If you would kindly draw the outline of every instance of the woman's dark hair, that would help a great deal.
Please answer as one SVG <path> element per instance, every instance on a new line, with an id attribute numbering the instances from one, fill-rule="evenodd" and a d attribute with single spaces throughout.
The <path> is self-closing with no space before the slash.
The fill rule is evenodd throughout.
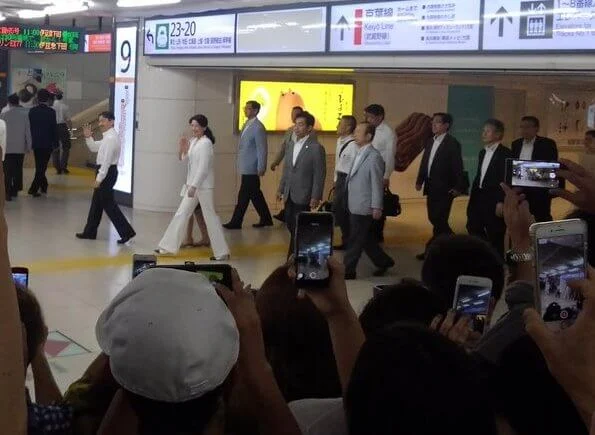
<path id="1" fill-rule="evenodd" d="M 197 398 L 186 402 L 176 403 L 159 402 L 125 391 L 128 400 L 138 419 L 139 425 L 138 435 L 191 435 L 203 433 L 217 411 L 219 402 L 223 392 L 223 387 L 221 386 Z"/>
<path id="2" fill-rule="evenodd" d="M 214 135 L 211 130 L 208 126 L 208 118 L 202 114 L 198 114 L 190 118 L 189 123 L 190 124 L 194 121 L 196 121 L 201 127 L 205 128 L 205 136 L 209 138 L 213 145 L 214 145 L 216 141 Z"/>
<path id="3" fill-rule="evenodd" d="M 16 286 L 17 298 L 21 323 L 24 324 L 27 335 L 27 353 L 29 361 L 26 361 L 27 365 L 32 361 L 44 338 L 45 330 L 45 325 L 40 304 L 33 293 L 29 290 L 20 286 Z"/>
<path id="4" fill-rule="evenodd" d="M 328 327 L 324 318 L 309 299 L 297 299 L 298 288 L 288 276 L 288 266 L 278 267 L 265 281 L 256 295 L 256 307 L 261 321 L 267 357 L 286 402 L 307 398 L 320 398 L 337 397 L 341 395 L 341 389 Z"/>

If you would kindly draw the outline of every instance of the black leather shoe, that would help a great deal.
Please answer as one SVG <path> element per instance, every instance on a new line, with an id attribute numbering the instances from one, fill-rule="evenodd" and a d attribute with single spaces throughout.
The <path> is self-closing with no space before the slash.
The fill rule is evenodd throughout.
<path id="1" fill-rule="evenodd" d="M 281 222 L 284 222 L 284 212 L 279 212 L 279 213 L 273 216 L 273 218 Z"/>
<path id="2" fill-rule="evenodd" d="M 345 280 L 355 280 L 356 278 L 356 273 L 354 272 L 345 272 Z"/>
<path id="3" fill-rule="evenodd" d="M 127 243 L 131 240 L 136 236 L 136 233 L 134 233 L 128 236 L 118 240 L 117 243 L 117 244 L 122 245 Z"/>
<path id="4" fill-rule="evenodd" d="M 57 170 L 56 173 L 58 175 L 60 175 L 64 172 L 61 170 Z"/>
<path id="5" fill-rule="evenodd" d="M 273 226 L 273 222 L 263 223 L 264 222 L 261 222 L 251 225 L 255 228 L 261 228 L 271 226 Z"/>
<path id="6" fill-rule="evenodd" d="M 67 175 L 71 173 L 70 172 L 68 169 L 64 169 L 63 168 L 62 173 Z"/>
<path id="7" fill-rule="evenodd" d="M 241 225 L 236 225 L 230 222 L 229 223 L 223 224 L 223 228 L 230 230 L 234 230 L 241 229 Z"/>
<path id="8" fill-rule="evenodd" d="M 424 261 L 425 259 L 425 253 L 421 253 L 417 255 L 416 256 L 415 258 L 420 261 Z"/>
<path id="9" fill-rule="evenodd" d="M 76 236 L 76 238 L 84 240 L 94 240 L 97 238 L 94 236 L 87 235 L 84 233 L 77 233 Z"/>
<path id="10" fill-rule="evenodd" d="M 373 276 L 377 277 L 384 276 L 387 271 L 395 265 L 395 263 L 393 260 L 391 263 L 377 269 L 373 274 Z"/>
<path id="11" fill-rule="evenodd" d="M 46 187 L 43 187 L 40 189 L 42 194 L 47 194 L 48 188 L 48 186 L 44 186 Z"/>
<path id="12" fill-rule="evenodd" d="M 40 197 L 41 195 L 40 193 L 36 192 L 29 191 L 28 194 L 33 197 L 36 198 Z"/>

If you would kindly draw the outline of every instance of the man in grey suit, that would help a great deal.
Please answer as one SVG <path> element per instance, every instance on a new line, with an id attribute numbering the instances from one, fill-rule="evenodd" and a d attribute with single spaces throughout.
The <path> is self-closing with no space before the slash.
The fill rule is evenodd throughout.
<path id="1" fill-rule="evenodd" d="M 6 124 L 7 139 L 6 143 L 5 158 L 3 164 L 5 176 L 5 184 L 6 200 L 9 201 L 18 196 L 18 192 L 23 189 L 23 167 L 24 155 L 31 151 L 32 145 L 31 133 L 29 117 L 29 109 L 24 108 L 19 105 L 19 98 L 15 93 L 8 97 L 9 110 L 0 115 L 0 119 L 4 120 Z"/>
<path id="2" fill-rule="evenodd" d="M 267 138 L 264 126 L 257 117 L 261 106 L 257 101 L 248 101 L 243 109 L 247 120 L 241 132 L 238 154 L 238 166 L 241 176 L 241 184 L 235 209 L 231 220 L 222 226 L 227 229 L 241 229 L 245 213 L 251 200 L 260 218 L 258 223 L 252 225 L 256 228 L 274 225 L 265 199 L 260 187 L 260 177 L 265 175 L 267 163 Z"/>
<path id="3" fill-rule="evenodd" d="M 294 129 L 296 137 L 296 141 L 288 146 L 285 154 L 283 174 L 278 191 L 278 199 L 285 202 L 285 221 L 290 234 L 290 242 L 288 257 L 294 253 L 295 230 L 297 215 L 302 212 L 318 207 L 322 199 L 326 172 L 326 157 L 324 147 L 311 135 L 315 122 L 314 116 L 305 111 L 296 117 Z"/>
<path id="4" fill-rule="evenodd" d="M 358 149 L 353 165 L 347 179 L 347 192 L 349 216 L 350 234 L 344 259 L 346 279 L 355 279 L 357 265 L 363 250 L 378 269 L 373 276 L 381 276 L 391 267 L 395 264 L 392 258 L 385 253 L 380 246 L 377 231 L 374 230 L 374 221 L 378 221 L 382 218 L 385 164 L 382 155 L 371 145 L 375 135 L 375 126 L 368 123 L 360 123 L 356 128 L 354 136 Z"/>

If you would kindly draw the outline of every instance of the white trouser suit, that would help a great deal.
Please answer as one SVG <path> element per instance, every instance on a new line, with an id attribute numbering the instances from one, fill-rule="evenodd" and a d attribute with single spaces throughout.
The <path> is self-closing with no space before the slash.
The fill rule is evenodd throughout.
<path id="1" fill-rule="evenodd" d="M 213 191 L 214 193 L 213 144 L 209 138 L 203 136 L 199 139 L 195 138 L 191 141 L 187 155 L 182 157 L 188 159 L 188 171 L 186 183 L 183 187 L 181 192 L 182 200 L 163 237 L 158 246 L 159 248 L 174 254 L 178 252 L 184 238 L 189 219 L 199 203 L 203 214 L 212 248 L 215 258 L 230 254 L 229 248 L 226 242 L 220 220 L 214 209 Z M 190 198 L 187 193 L 190 186 L 197 187 L 194 197 Z"/>

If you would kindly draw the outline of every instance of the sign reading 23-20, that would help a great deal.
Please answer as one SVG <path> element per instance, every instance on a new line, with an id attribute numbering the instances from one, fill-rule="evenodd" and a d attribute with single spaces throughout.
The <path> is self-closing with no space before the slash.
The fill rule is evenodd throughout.
<path id="1" fill-rule="evenodd" d="M 235 14 L 215 16 L 191 16 L 166 19 L 146 20 L 144 28 L 144 55 L 152 55 L 195 54 L 233 54 L 235 49 Z"/>

